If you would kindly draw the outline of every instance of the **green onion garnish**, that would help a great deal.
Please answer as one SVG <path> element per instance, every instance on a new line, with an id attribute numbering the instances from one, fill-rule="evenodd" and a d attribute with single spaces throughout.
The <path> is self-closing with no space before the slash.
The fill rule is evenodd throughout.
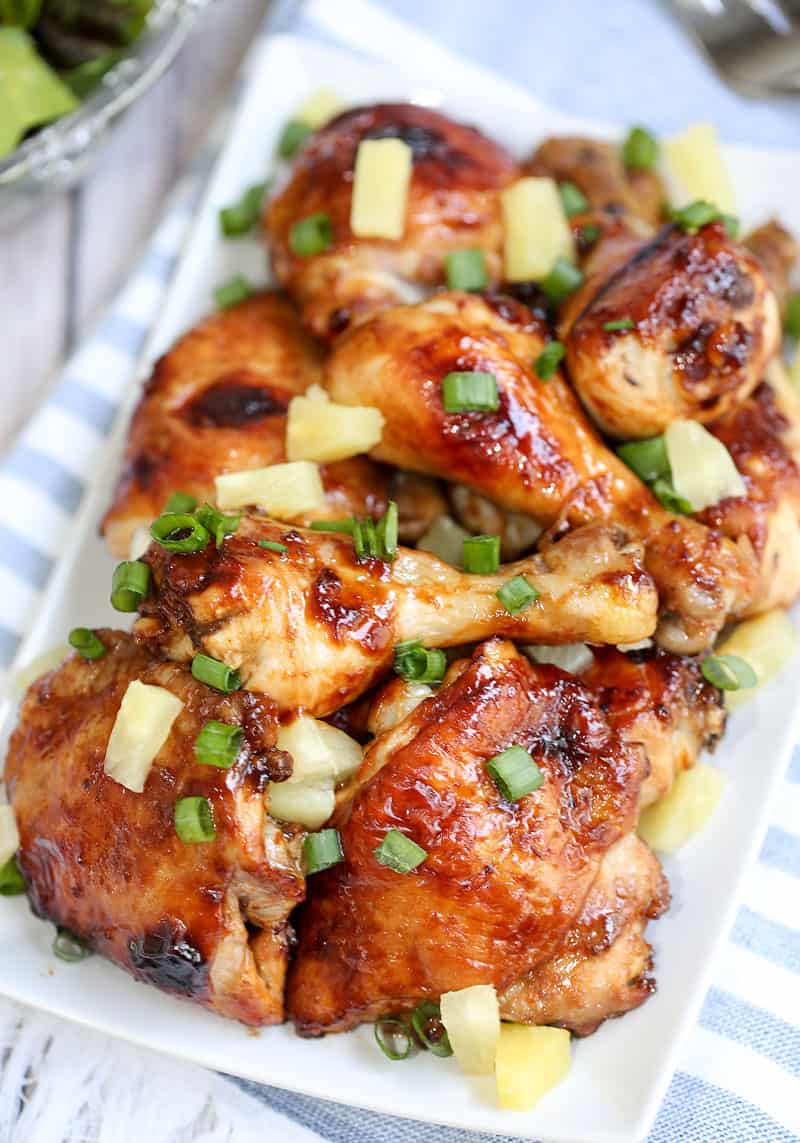
<path id="1" fill-rule="evenodd" d="M 687 232 L 693 234 L 702 227 L 712 222 L 723 221 L 727 233 L 730 238 L 735 239 L 738 235 L 739 226 L 738 219 L 721 211 L 713 204 L 703 200 L 697 200 L 680 209 L 670 211 L 672 221 L 678 225 Z"/>
<path id="2" fill-rule="evenodd" d="M 394 669 L 397 674 L 408 681 L 438 684 L 442 681 L 447 667 L 446 653 L 439 649 L 428 649 L 418 640 L 407 640 L 396 645 L 394 652 Z"/>
<path id="3" fill-rule="evenodd" d="M 183 513 L 164 513 L 151 523 L 150 532 L 153 539 L 168 551 L 184 554 L 197 552 L 205 549 L 210 541 L 209 532 L 194 515 Z"/>
<path id="4" fill-rule="evenodd" d="M 222 547 L 225 537 L 234 534 L 238 529 L 242 517 L 242 513 L 226 516 L 215 507 L 206 503 L 196 510 L 195 515 L 198 522 L 210 533 L 214 535 L 216 545 L 218 548 Z"/>
<path id="5" fill-rule="evenodd" d="M 662 477 L 655 480 L 652 485 L 652 492 L 663 506 L 672 513 L 690 515 L 694 510 L 689 501 L 679 495 L 675 490 L 670 479 Z"/>
<path id="6" fill-rule="evenodd" d="M 492 758 L 486 764 L 486 768 L 504 799 L 508 801 L 515 801 L 540 787 L 544 780 L 542 773 L 528 751 L 519 745 L 513 745 Z"/>
<path id="7" fill-rule="evenodd" d="M 277 149 L 277 154 L 282 158 L 291 158 L 297 153 L 307 138 L 313 133 L 311 126 L 300 120 L 292 119 L 286 123 L 279 138 Z"/>
<path id="8" fill-rule="evenodd" d="M 496 593 L 497 597 L 505 609 L 511 614 L 516 614 L 524 610 L 541 595 L 538 591 L 523 575 L 518 575 L 506 582 Z"/>
<path id="9" fill-rule="evenodd" d="M 607 332 L 619 332 L 631 330 L 635 328 L 635 323 L 632 319 L 626 318 L 603 323 L 602 329 Z"/>
<path id="10" fill-rule="evenodd" d="M 651 169 L 657 161 L 659 149 L 658 143 L 654 135 L 646 129 L 640 126 L 635 126 L 629 132 L 622 146 L 621 152 L 624 165 L 628 168 L 636 170 Z"/>
<path id="11" fill-rule="evenodd" d="M 381 558 L 392 561 L 396 558 L 398 547 L 399 523 L 399 511 L 396 502 L 390 501 L 384 514 L 378 521 L 376 526 L 378 543 L 381 554 Z"/>
<path id="12" fill-rule="evenodd" d="M 258 220 L 267 184 L 261 182 L 250 187 L 244 192 L 239 201 L 219 211 L 219 223 L 222 234 L 226 237 L 233 237 L 245 234 L 253 228 Z"/>
<path id="13" fill-rule="evenodd" d="M 312 521 L 309 527 L 313 530 L 348 534 L 352 535 L 354 531 L 355 519 L 351 517 L 341 519 Z"/>
<path id="14" fill-rule="evenodd" d="M 786 333 L 795 338 L 800 338 L 800 293 L 794 293 L 789 299 L 786 308 L 784 320 L 784 329 Z"/>
<path id="15" fill-rule="evenodd" d="M 213 841 L 216 835 L 211 807 L 207 798 L 200 796 L 191 796 L 178 799 L 174 808 L 174 820 L 175 830 L 180 840 L 186 844 L 193 844 Z"/>
<path id="16" fill-rule="evenodd" d="M 565 354 L 565 348 L 561 342 L 553 340 L 549 342 L 536 359 L 534 365 L 537 376 L 542 380 L 549 380 L 554 374 Z"/>
<path id="17" fill-rule="evenodd" d="M 590 204 L 585 196 L 575 184 L 567 181 L 559 184 L 558 189 L 564 211 L 567 217 L 572 217 L 587 210 Z"/>
<path id="18" fill-rule="evenodd" d="M 399 513 L 395 502 L 390 501 L 386 513 L 376 521 L 369 517 L 352 519 L 348 521 L 329 522 L 339 525 L 333 530 L 352 533 L 353 545 L 358 560 L 372 558 L 393 561 L 397 555 Z"/>
<path id="19" fill-rule="evenodd" d="M 448 288 L 470 292 L 482 290 L 487 285 L 487 278 L 484 252 L 480 249 L 464 249 L 450 252 L 445 259 L 445 269 Z"/>
<path id="20" fill-rule="evenodd" d="M 258 540 L 258 547 L 281 554 L 286 553 L 288 549 L 287 545 L 275 541 L 263 540 Z"/>
<path id="21" fill-rule="evenodd" d="M 57 927 L 51 950 L 55 956 L 66 963 L 77 963 L 89 957 L 91 953 L 85 942 L 69 930 L 63 927 Z"/>
<path id="22" fill-rule="evenodd" d="M 337 829 L 329 828 L 313 833 L 307 834 L 304 841 L 304 853 L 305 871 L 307 876 L 327 869 L 343 860 L 344 856 L 340 835 Z"/>
<path id="23" fill-rule="evenodd" d="M 244 733 L 241 727 L 210 719 L 203 727 L 194 744 L 194 754 L 200 764 L 228 770 L 236 760 L 242 745 Z"/>
<path id="24" fill-rule="evenodd" d="M 447 374 L 442 381 L 442 398 L 445 411 L 449 413 L 458 413 L 472 411 L 496 411 L 499 407 L 499 398 L 496 379 L 492 373 L 478 371 L 470 372 L 453 371 Z"/>
<path id="25" fill-rule="evenodd" d="M 294 254 L 301 258 L 321 253 L 330 248 L 333 243 L 333 227 L 329 216 L 323 212 L 317 212 L 293 224 L 289 233 L 289 245 Z"/>
<path id="26" fill-rule="evenodd" d="M 578 233 L 579 240 L 584 248 L 592 245 L 600 236 L 601 232 L 601 228 L 598 224 L 592 223 L 586 223 L 580 229 Z"/>
<path id="27" fill-rule="evenodd" d="M 195 679 L 223 693 L 230 693 L 241 688 L 242 684 L 240 674 L 237 670 L 214 658 L 199 652 L 194 656 L 191 666 L 191 673 Z"/>
<path id="28" fill-rule="evenodd" d="M 19 895 L 25 892 L 26 886 L 24 879 L 18 865 L 16 857 L 12 856 L 0 869 L 0 895 L 5 896 L 10 896 Z"/>
<path id="29" fill-rule="evenodd" d="M 631 469 L 646 483 L 650 484 L 660 478 L 669 478 L 671 474 L 664 435 L 641 440 L 628 442 L 617 447 L 617 453 L 627 466 Z"/>
<path id="30" fill-rule="evenodd" d="M 426 851 L 403 833 L 393 828 L 386 833 L 382 842 L 374 851 L 374 856 L 379 863 L 401 874 L 407 874 L 419 866 L 427 857 Z"/>
<path id="31" fill-rule="evenodd" d="M 147 595 L 150 578 L 150 567 L 141 561 L 125 561 L 115 568 L 112 579 L 111 603 L 115 610 L 122 612 L 133 612 L 137 610 L 140 602 Z"/>
<path id="32" fill-rule="evenodd" d="M 165 513 L 190 513 L 194 511 L 197 506 L 197 501 L 195 497 L 187 493 L 180 491 L 176 491 L 170 496 L 165 505 L 163 511 Z"/>
<path id="33" fill-rule="evenodd" d="M 465 572 L 473 574 L 494 574 L 500 567 L 500 535 L 477 535 L 464 540 L 462 548 L 462 567 Z"/>
<path id="34" fill-rule="evenodd" d="M 252 287 L 246 278 L 241 274 L 233 277 L 219 286 L 214 291 L 214 297 L 217 307 L 221 309 L 228 309 L 252 296 Z"/>
<path id="35" fill-rule="evenodd" d="M 751 688 L 757 685 L 758 677 L 754 669 L 746 660 L 734 655 L 710 655 L 703 660 L 701 667 L 701 672 L 706 680 L 719 689 L 734 691 Z"/>
<path id="36" fill-rule="evenodd" d="M 404 1022 L 396 1018 L 383 1018 L 375 1023 L 374 1028 L 375 1039 L 381 1050 L 388 1059 L 394 1061 L 406 1059 L 410 1054 L 412 1043 L 412 1038 L 408 1028 Z"/>
<path id="37" fill-rule="evenodd" d="M 95 632 L 87 628 L 75 628 L 70 631 L 68 638 L 69 643 L 85 660 L 98 660 L 106 654 L 106 648 Z"/>
<path id="38" fill-rule="evenodd" d="M 439 1005 L 431 1001 L 427 1001 L 420 1004 L 411 1014 L 411 1022 L 414 1031 L 421 1044 L 435 1055 L 441 1057 L 447 1057 L 453 1054 L 448 1035 L 441 1018 L 441 1013 Z"/>
<path id="39" fill-rule="evenodd" d="M 563 257 L 559 257 L 554 264 L 550 272 L 541 283 L 541 288 L 553 306 L 558 306 L 578 288 L 583 281 L 583 274 L 579 269 Z"/>

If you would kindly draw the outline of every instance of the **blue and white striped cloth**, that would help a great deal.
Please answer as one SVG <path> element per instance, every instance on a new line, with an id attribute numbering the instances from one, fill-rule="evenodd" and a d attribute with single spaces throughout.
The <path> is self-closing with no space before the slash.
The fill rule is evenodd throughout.
<path id="1" fill-rule="evenodd" d="M 712 1143 L 753 1140 L 786 1143 L 800 1139 L 800 753 L 795 754 L 755 868 L 751 871 L 731 937 L 716 967 L 716 976 L 651 1135 L 651 1143 Z M 214 153 L 211 147 L 177 189 L 141 263 L 95 334 L 70 361 L 47 401 L 0 464 L 0 664 L 7 668 L 36 610 L 81 499 L 96 470 L 117 409 L 132 378 L 136 359 L 157 313 Z M 626 91 L 637 91 L 637 68 L 643 77 L 654 58 L 647 45 L 659 44 L 657 68 L 673 78 L 643 107 L 637 99 L 637 114 L 661 129 L 692 118 L 691 106 L 720 121 L 725 135 L 742 141 L 795 142 L 800 135 L 797 109 L 747 105 L 724 89 L 698 61 L 688 56 L 659 8 L 633 0 L 598 6 L 590 0 L 572 0 L 568 5 L 522 6 L 507 0 L 466 2 L 463 14 L 451 29 L 442 4 L 385 0 L 386 7 L 449 36 L 452 44 L 483 63 L 497 62 L 498 28 L 515 30 L 503 43 L 504 73 L 563 107 L 609 119 L 630 117 L 619 105 L 619 88 L 609 79 L 625 64 Z M 411 1132 L 420 1143 L 479 1143 L 485 1136 L 397 1120 L 251 1084 L 242 1084 L 251 1094 L 321 1137 L 339 1143 L 404 1143 Z M 348 29 L 315 19 L 321 5 L 284 0 L 273 15 L 272 26 L 348 43 Z M 595 45 L 608 42 L 611 55 L 601 70 Z M 552 59 L 569 59 L 569 84 Z M 629 48 L 641 48 L 619 59 L 619 30 Z M 521 35 L 520 23 L 531 19 L 530 35 Z"/>

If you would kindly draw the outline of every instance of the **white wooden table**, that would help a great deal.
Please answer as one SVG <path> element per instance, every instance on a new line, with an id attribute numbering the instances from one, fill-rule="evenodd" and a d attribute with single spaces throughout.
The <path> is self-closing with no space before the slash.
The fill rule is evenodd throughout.
<path id="1" fill-rule="evenodd" d="M 87 180 L 80 187 L 56 200 L 14 232 L 0 232 L 0 332 L 3 348 L 0 381 L 0 452 L 4 449 L 42 398 L 69 350 L 90 330 L 140 254 L 163 205 L 164 197 L 197 149 L 231 85 L 244 54 L 265 15 L 270 0 L 222 0 L 206 11 L 172 67 L 154 88 L 135 105 L 109 135 Z"/>

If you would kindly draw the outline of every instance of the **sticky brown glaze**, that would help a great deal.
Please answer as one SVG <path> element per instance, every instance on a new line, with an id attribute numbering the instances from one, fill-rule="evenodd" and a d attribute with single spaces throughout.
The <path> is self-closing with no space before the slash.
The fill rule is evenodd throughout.
<path id="1" fill-rule="evenodd" d="M 298 924 L 298 946 L 288 982 L 287 1007 L 301 1035 L 346 1030 L 363 1021 L 414 1007 L 420 1001 L 475 984 L 493 984 L 499 991 L 556 955 L 581 910 L 607 850 L 634 828 L 639 787 L 646 767 L 642 753 L 621 743 L 611 731 L 588 688 L 552 667 L 533 667 L 508 643 L 494 640 L 480 648 L 460 675 L 373 743 L 366 755 L 349 803 L 338 811 L 345 862 L 316 877 Z M 486 769 L 486 761 L 513 744 L 529 750 L 545 780 L 536 792 L 510 804 L 502 798 Z M 406 875 L 378 863 L 374 854 L 389 829 L 398 829 L 427 851 L 424 863 Z"/>
<path id="2" fill-rule="evenodd" d="M 721 222 L 709 224 L 693 235 L 676 226 L 667 227 L 606 278 L 595 277 L 590 299 L 582 294 L 583 309 L 561 326 L 570 378 L 590 415 L 604 432 L 619 439 L 639 439 L 659 434 L 677 417 L 709 423 L 739 405 L 758 383 L 780 343 L 780 319 L 776 298 L 758 261 L 745 248 L 730 241 Z M 622 320 L 634 322 L 632 329 L 610 332 L 605 325 Z"/>
<path id="3" fill-rule="evenodd" d="M 444 281 L 444 257 L 454 249 L 482 248 L 490 281 L 497 282 L 501 274 L 502 232 L 499 193 L 519 175 L 518 165 L 507 152 L 472 127 L 467 127 L 430 108 L 408 104 L 381 104 L 346 111 L 316 133 L 295 160 L 288 186 L 270 203 L 265 216 L 266 235 L 276 276 L 297 301 L 308 326 L 320 337 L 331 339 L 384 307 L 410 300 L 421 287 L 432 287 Z M 412 148 L 413 160 L 404 236 L 398 241 L 355 237 L 350 230 L 351 194 L 356 153 L 361 140 L 391 137 L 403 140 Z M 288 241 L 293 224 L 321 210 L 330 217 L 334 241 L 326 252 L 308 257 L 295 256 Z"/>
<path id="4" fill-rule="evenodd" d="M 121 478 L 101 529 L 114 555 L 127 558 L 136 529 L 149 526 L 174 491 L 185 491 L 200 500 L 215 500 L 214 478 L 224 473 L 260 467 L 285 461 L 286 412 L 290 399 L 321 379 L 321 353 L 318 345 L 307 335 L 288 299 L 268 291 L 206 318 L 186 334 L 157 363 L 132 417 Z M 389 474 L 360 456 L 323 467 L 322 474 L 329 505 L 315 516 L 335 518 L 352 514 L 380 514 L 386 507 Z"/>
<path id="5" fill-rule="evenodd" d="M 598 526 L 575 531 L 549 552 L 501 567 L 495 575 L 467 575 L 426 553 L 400 548 L 395 562 L 356 558 L 350 536 L 291 528 L 262 517 L 246 517 L 220 551 L 212 542 L 204 552 L 188 556 L 172 555 L 154 543 L 144 558 L 152 570 L 152 594 L 142 603 L 136 634 L 154 653 L 185 661 L 200 650 L 241 670 L 248 687 L 269 694 L 284 711 L 298 708 L 323 717 L 364 693 L 390 667 L 396 643 L 417 638 L 429 647 L 456 646 L 498 634 L 528 642 L 629 642 L 651 635 L 656 621 L 656 592 L 640 563 L 641 549 L 625 545 L 616 531 Z M 497 599 L 497 590 L 515 575 L 525 575 L 541 594 L 525 611 L 512 616 Z M 281 543 L 288 549 L 282 554 L 259 547 L 260 539 Z"/>
<path id="6" fill-rule="evenodd" d="M 670 516 L 631 471 L 611 452 L 588 422 L 572 390 L 558 371 L 545 383 L 535 375 L 535 361 L 549 339 L 545 326 L 524 304 L 501 295 L 480 296 L 448 292 L 419 305 L 398 307 L 380 314 L 342 338 L 334 347 L 326 367 L 327 386 L 337 402 L 378 406 L 386 419 L 382 439 L 373 456 L 466 486 L 498 506 L 531 518 L 553 536 L 590 521 L 614 519 L 629 534 L 646 543 L 646 563 L 660 591 L 662 617 L 658 637 L 670 649 L 686 653 L 708 646 L 729 616 L 739 614 L 749 604 L 756 574 L 750 551 L 739 551 L 730 541 L 693 520 Z M 500 406 L 496 412 L 451 414 L 444 412 L 441 382 L 450 371 L 492 372 L 497 382 Z"/>
<path id="7" fill-rule="evenodd" d="M 289 777 L 288 756 L 274 749 L 277 720 L 274 705 L 265 697 L 241 692 L 225 696 L 195 681 L 185 667 L 153 660 L 126 634 L 101 629 L 98 634 L 108 650 L 102 659 L 90 663 L 75 655 L 29 688 L 9 748 L 5 777 L 22 839 L 18 856 L 34 913 L 67 927 L 136 978 L 247 1024 L 273 1024 L 283 1020 L 283 985 L 291 933 L 287 916 L 305 892 L 299 850 L 303 835 L 297 828 L 273 823 L 264 810 L 266 782 Z M 108 740 L 124 693 L 133 679 L 169 690 L 185 704 L 140 793 L 131 792 L 104 774 L 103 765 Z M 192 747 L 204 723 L 211 719 L 241 726 L 244 736 L 239 758 L 228 771 L 198 764 Z M 177 837 L 174 826 L 174 803 L 184 796 L 204 796 L 210 801 L 217 834 L 214 842 L 186 845 Z"/>
<path id="8" fill-rule="evenodd" d="M 800 253 L 800 248 L 794 236 L 776 219 L 772 219 L 751 232 L 744 238 L 744 244 L 756 257 L 763 267 L 772 288 L 777 298 L 782 313 L 785 309 L 786 304 L 791 293 L 791 277 Z"/>

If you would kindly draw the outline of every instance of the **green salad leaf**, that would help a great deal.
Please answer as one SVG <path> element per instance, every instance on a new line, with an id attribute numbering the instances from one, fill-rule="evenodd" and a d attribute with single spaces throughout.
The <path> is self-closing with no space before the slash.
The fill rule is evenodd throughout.
<path id="1" fill-rule="evenodd" d="M 19 27 L 2 26 L 0 30 L 0 88 L 2 95 L 0 102 L 0 158 L 10 153 L 30 129 L 46 124 L 75 109 L 79 102 L 74 94 L 37 52 L 35 43 L 29 34 Z"/>

